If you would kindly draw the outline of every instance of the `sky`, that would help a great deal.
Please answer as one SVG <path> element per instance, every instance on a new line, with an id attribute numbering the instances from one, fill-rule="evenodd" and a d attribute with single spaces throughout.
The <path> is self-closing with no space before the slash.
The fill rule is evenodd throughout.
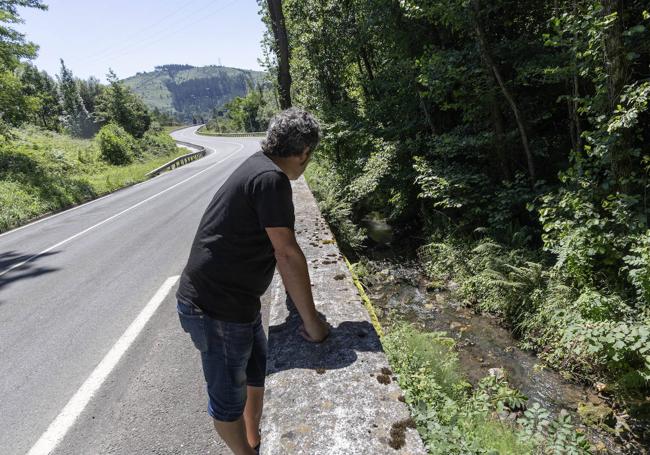
<path id="1" fill-rule="evenodd" d="M 122 79 L 141 72 L 154 70 L 154 66 L 166 64 L 217 65 L 256 70 L 261 69 L 257 59 L 261 57 L 261 41 L 265 27 L 258 13 L 259 8 L 256 0 L 44 0 L 49 8 L 45 11 L 21 8 L 20 14 L 25 23 L 15 27 L 29 40 L 39 45 L 38 57 L 33 61 L 38 68 L 46 71 L 52 76 L 59 72 L 61 57 L 76 77 L 85 79 L 93 75 L 103 81 L 110 67 Z"/>

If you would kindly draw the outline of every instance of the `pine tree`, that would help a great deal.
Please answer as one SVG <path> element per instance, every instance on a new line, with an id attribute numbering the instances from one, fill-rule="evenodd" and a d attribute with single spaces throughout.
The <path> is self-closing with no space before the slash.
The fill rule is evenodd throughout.
<path id="1" fill-rule="evenodd" d="M 64 61 L 61 58 L 61 72 L 58 76 L 59 88 L 59 95 L 63 109 L 62 120 L 63 125 L 71 135 L 79 137 L 90 137 L 94 128 L 93 122 L 84 104 L 76 81 L 71 71 L 65 65 Z"/>

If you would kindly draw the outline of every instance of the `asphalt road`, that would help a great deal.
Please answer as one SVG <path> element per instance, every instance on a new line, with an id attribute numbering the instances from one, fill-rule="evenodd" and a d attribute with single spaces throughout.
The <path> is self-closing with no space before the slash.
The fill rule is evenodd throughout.
<path id="1" fill-rule="evenodd" d="M 183 269 L 199 219 L 213 195 L 234 169 L 260 147 L 257 139 L 196 136 L 194 127 L 171 134 L 177 139 L 209 147 L 213 152 L 204 158 L 140 184 L 0 236 L 0 455 L 47 453 L 58 439 L 53 454 L 219 454 L 228 452 L 216 438 L 207 414 L 199 355 L 180 328 L 175 311 L 176 278 Z"/>

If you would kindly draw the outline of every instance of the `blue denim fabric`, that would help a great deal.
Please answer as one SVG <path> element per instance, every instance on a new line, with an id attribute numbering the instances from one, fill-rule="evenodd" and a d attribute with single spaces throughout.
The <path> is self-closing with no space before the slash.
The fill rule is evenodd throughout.
<path id="1" fill-rule="evenodd" d="M 246 401 L 246 386 L 264 387 L 266 372 L 267 344 L 260 313 L 252 323 L 238 323 L 216 320 L 206 315 L 198 307 L 178 301 L 177 308 L 182 329 L 189 334 L 195 346 L 201 353 L 203 370 L 208 392 L 208 413 L 215 419 L 221 421 L 235 421 L 242 415 Z"/>

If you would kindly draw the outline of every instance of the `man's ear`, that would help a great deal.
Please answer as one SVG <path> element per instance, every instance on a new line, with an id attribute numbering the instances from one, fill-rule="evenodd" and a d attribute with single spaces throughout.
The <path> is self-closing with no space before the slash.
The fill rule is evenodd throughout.
<path id="1" fill-rule="evenodd" d="M 309 159 L 310 155 L 310 151 L 309 147 L 306 147 L 303 152 L 300 156 L 300 162 L 303 163 Z"/>

